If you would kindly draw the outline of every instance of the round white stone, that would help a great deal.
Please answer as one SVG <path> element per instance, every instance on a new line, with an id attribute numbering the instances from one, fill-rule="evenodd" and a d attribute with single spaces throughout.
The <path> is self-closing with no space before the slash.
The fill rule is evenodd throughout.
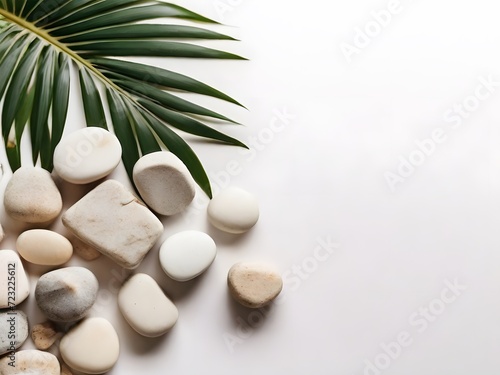
<path id="1" fill-rule="evenodd" d="M 72 245 L 68 239 L 58 233 L 49 230 L 39 229 L 34 229 L 23 232 L 18 238 L 16 244 L 17 250 L 22 257 L 29 262 L 40 265 L 47 265 L 52 266 L 64 264 L 66 262 L 70 259 L 73 253 L 73 249 Z"/>
<path id="2" fill-rule="evenodd" d="M 60 375 L 60 365 L 57 357 L 50 353 L 38 350 L 23 350 L 15 352 L 15 359 L 13 359 L 8 355 L 0 360 L 0 375 Z M 14 366 L 10 363 L 15 363 L 15 366 Z"/>
<path id="3" fill-rule="evenodd" d="M 153 210 L 162 215 L 174 215 L 184 210 L 191 202 L 195 195 L 195 183 L 188 169 L 179 158 L 170 152 L 163 151 L 148 154 L 140 158 L 135 165 L 133 171 L 133 180 L 144 202 Z"/>
<path id="4" fill-rule="evenodd" d="M 11 304 L 18 305 L 24 301 L 29 295 L 29 286 L 27 276 L 20 258 L 14 250 L 0 250 L 0 290 L 5 292 L 0 293 L 0 309 L 9 308 L 13 306 Z M 8 293 L 9 291 L 15 291 L 10 296 Z M 12 289 L 13 283 L 15 283 L 15 290 Z M 14 298 L 11 297 L 15 294 Z"/>
<path id="5" fill-rule="evenodd" d="M 146 274 L 140 273 L 131 277 L 121 288 L 118 297 L 119 308 L 125 319 L 135 331 L 144 336 L 149 337 L 156 337 L 164 334 L 170 330 L 175 324 L 178 318 L 178 311 L 176 307 L 164 293 L 154 279 Z"/>
<path id="6" fill-rule="evenodd" d="M 96 181 L 106 176 L 112 172 L 120 162 L 122 150 L 119 140 L 116 136 L 103 128 L 95 127 L 87 127 L 76 131 L 64 137 L 56 147 L 54 153 L 54 168 L 56 172 L 62 179 L 75 184 L 84 184 Z"/>
<path id="7" fill-rule="evenodd" d="M 181 281 L 186 281 L 195 278 L 206 270 L 212 263 L 216 256 L 216 244 L 210 236 L 202 232 L 192 230 L 188 230 L 173 235 L 165 240 L 160 249 L 159 255 L 160 263 L 165 273 L 174 280 Z"/>
<path id="8" fill-rule="evenodd" d="M 250 229 L 257 223 L 259 216 L 259 208 L 257 200 L 252 194 L 242 189 L 234 187 L 230 187 L 220 193 L 210 201 L 207 211 L 209 220 L 212 225 L 221 230 L 230 233 L 237 234 L 246 232 Z"/>
<path id="9" fill-rule="evenodd" d="M 7 214 L 14 219 L 26 223 L 38 223 L 45 224 L 50 222 L 58 216 L 62 209 L 62 200 L 60 192 L 51 177 L 49 172 L 41 168 L 35 167 L 20 167 L 12 176 L 6 187 L 4 198 L 4 204 Z"/>
<path id="10" fill-rule="evenodd" d="M 118 360 L 120 347 L 118 336 L 114 328 L 108 320 L 100 317 L 96 317 L 86 319 L 70 330 L 62 339 L 60 343 L 60 353 L 65 363 L 75 370 L 88 374 L 101 374 L 110 370 Z"/>

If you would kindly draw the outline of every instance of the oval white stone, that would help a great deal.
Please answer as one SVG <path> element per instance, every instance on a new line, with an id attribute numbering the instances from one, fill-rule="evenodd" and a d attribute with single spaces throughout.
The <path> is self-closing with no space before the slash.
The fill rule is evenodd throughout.
<path id="1" fill-rule="evenodd" d="M 29 293 L 29 286 L 27 276 L 20 258 L 14 250 L 0 250 L 0 290 L 5 292 L 0 294 L 0 309 L 6 308 L 10 307 L 9 302 L 18 305 L 28 297 Z M 9 299 L 7 291 L 8 291 L 9 281 L 15 280 L 16 285 L 15 288 L 15 300 Z"/>
<path id="2" fill-rule="evenodd" d="M 62 179 L 75 184 L 84 184 L 92 182 L 104 177 L 111 173 L 116 167 L 120 161 L 122 150 L 119 140 L 116 136 L 103 128 L 95 127 L 87 127 L 76 131 L 64 137 L 54 150 L 54 168 L 56 172 Z"/>
<path id="3" fill-rule="evenodd" d="M 131 277 L 121 288 L 118 297 L 118 301 L 119 307 L 125 319 L 135 331 L 144 336 L 149 337 L 156 337 L 164 334 L 174 326 L 178 318 L 178 311 L 176 307 L 164 293 L 154 279 L 146 274 L 140 273 Z"/>
<path id="4" fill-rule="evenodd" d="M 210 236 L 202 232 L 192 230 L 188 230 L 173 235 L 165 240 L 160 249 L 159 255 L 160 263 L 165 273 L 174 280 L 181 281 L 186 281 L 195 278 L 206 270 L 212 263 L 216 256 L 216 244 Z"/>
<path id="5" fill-rule="evenodd" d="M 22 257 L 29 262 L 40 265 L 60 265 L 68 261 L 71 257 L 73 253 L 73 249 L 72 245 L 68 239 L 58 233 L 49 230 L 39 229 L 34 229 L 23 232 L 18 238 L 16 244 L 17 250 Z"/>
<path id="6" fill-rule="evenodd" d="M 20 167 L 12 176 L 6 187 L 4 198 L 4 204 L 7 214 L 16 220 L 27 223 L 40 223 L 44 224 L 53 220 L 58 216 L 62 209 L 62 200 L 60 192 L 51 177 L 49 172 L 41 168 L 35 167 Z"/>
<path id="7" fill-rule="evenodd" d="M 64 361 L 72 368 L 78 371 L 88 374 L 99 374 L 107 372 L 114 366 L 118 359 L 120 347 L 118 336 L 114 328 L 108 320 L 100 317 L 96 317 L 86 319 L 69 331 L 62 339 L 60 343 L 60 353 Z"/>
<path id="8" fill-rule="evenodd" d="M 15 352 L 15 361 L 10 356 L 6 356 L 0 360 L 0 375 L 60 375 L 60 365 L 57 357 L 50 353 L 38 350 L 24 350 Z M 14 362 L 15 366 L 10 365 Z"/>
<path id="9" fill-rule="evenodd" d="M 257 200 L 252 194 L 242 189 L 234 187 L 230 187 L 220 193 L 210 201 L 207 211 L 209 220 L 212 225 L 221 230 L 230 233 L 237 234 L 246 232 L 254 226 L 258 220 L 259 216 L 259 208 Z"/>
<path id="10" fill-rule="evenodd" d="M 178 213 L 185 209 L 191 202 L 195 195 L 195 183 L 188 169 L 179 158 L 170 152 L 163 151 L 148 154 L 140 158 L 135 165 L 133 171 L 133 180 L 144 202 L 153 210 L 162 215 L 173 215 Z"/>

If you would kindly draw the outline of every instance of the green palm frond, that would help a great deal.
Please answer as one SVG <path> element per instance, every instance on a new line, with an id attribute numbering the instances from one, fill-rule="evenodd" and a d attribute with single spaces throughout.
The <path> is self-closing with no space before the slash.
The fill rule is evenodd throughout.
<path id="1" fill-rule="evenodd" d="M 10 165 L 13 171 L 21 166 L 20 141 L 29 124 L 33 161 L 49 171 L 53 168 L 53 151 L 62 137 L 67 116 L 70 87 L 70 69 L 73 64 L 78 71 L 79 81 L 87 126 L 109 127 L 105 113 L 108 106 L 114 131 L 123 146 L 122 159 L 130 178 L 135 163 L 141 155 L 166 148 L 178 156 L 187 166 L 196 182 L 211 197 L 210 183 L 201 163 L 189 145 L 171 128 L 226 144 L 246 147 L 243 143 L 203 123 L 199 118 L 236 122 L 216 112 L 174 95 L 175 90 L 213 97 L 241 106 L 231 97 L 197 80 L 169 70 L 123 60 L 118 57 L 149 56 L 224 59 L 244 59 L 238 55 L 190 43 L 189 40 L 236 40 L 231 37 L 211 30 L 189 25 L 138 23 L 160 18 L 177 18 L 185 21 L 212 24 L 216 22 L 174 4 L 157 1 L 129 0 L 0 0 L 0 98 L 4 100 L 1 112 L 1 129 Z M 100 90 L 102 86 L 107 96 L 104 102 Z"/>

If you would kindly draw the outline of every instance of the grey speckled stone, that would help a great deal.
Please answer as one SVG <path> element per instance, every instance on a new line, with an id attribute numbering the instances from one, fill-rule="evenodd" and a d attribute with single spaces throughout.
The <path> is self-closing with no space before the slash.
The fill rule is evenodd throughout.
<path id="1" fill-rule="evenodd" d="M 82 319 L 93 305 L 96 299 L 98 290 L 98 283 L 97 279 L 93 273 L 87 269 L 82 267 L 68 267 L 49 272 L 41 276 L 36 285 L 35 294 L 36 301 L 39 307 L 49 319 L 61 322 L 70 322 Z"/>
<path id="2" fill-rule="evenodd" d="M 62 197 L 49 172 L 41 168 L 35 167 L 21 167 L 12 176 L 6 187 L 4 198 L 4 204 L 7 214 L 14 219 L 23 222 L 45 224 L 50 222 L 58 216 L 62 209 Z"/>
<path id="3" fill-rule="evenodd" d="M 36 350 L 23 350 L 15 353 L 15 360 L 8 356 L 5 357 L 0 360 L 0 375 L 60 375 L 60 365 L 58 359 L 52 354 L 47 352 Z M 8 364 L 13 362 L 14 366 Z"/>
<path id="4" fill-rule="evenodd" d="M 26 315 L 24 312 L 17 310 L 12 310 L 0 313 L 0 355 L 1 355 L 19 348 L 24 343 L 28 336 L 28 320 Z M 14 343 L 14 345 L 10 344 Z"/>
<path id="5" fill-rule="evenodd" d="M 113 260 L 121 266 L 128 269 L 136 268 L 163 233 L 163 225 L 159 219 L 127 189 L 120 182 L 113 180 L 107 180 L 91 191 L 66 211 L 62 218 L 63 224 L 75 235 L 82 240 Z"/>

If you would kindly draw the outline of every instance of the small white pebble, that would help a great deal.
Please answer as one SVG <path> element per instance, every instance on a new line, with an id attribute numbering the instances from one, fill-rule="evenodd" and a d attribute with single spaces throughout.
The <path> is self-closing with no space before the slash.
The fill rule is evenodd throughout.
<path id="1" fill-rule="evenodd" d="M 210 267 L 216 256 L 216 244 L 210 236 L 202 232 L 191 230 L 177 233 L 167 238 L 161 246 L 159 254 L 160 263 L 165 273 L 174 280 L 181 281 L 188 281 L 198 276 Z"/>
<path id="2" fill-rule="evenodd" d="M 221 230 L 229 233 L 238 234 L 243 233 L 251 229 L 257 223 L 259 216 L 259 208 L 257 200 L 252 194 L 242 189 L 234 187 L 231 187 L 221 192 L 210 201 L 207 211 L 209 220 L 212 225 Z"/>

